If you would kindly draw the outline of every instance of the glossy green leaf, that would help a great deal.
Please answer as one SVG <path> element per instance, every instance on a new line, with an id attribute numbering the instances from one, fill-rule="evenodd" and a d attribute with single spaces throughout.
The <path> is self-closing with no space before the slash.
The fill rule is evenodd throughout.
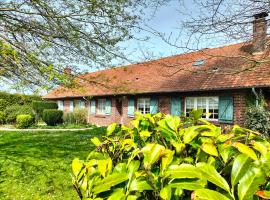
<path id="1" fill-rule="evenodd" d="M 198 127 L 199 126 L 191 126 L 193 127 L 185 128 L 184 131 L 183 140 L 185 144 L 187 144 L 191 142 L 194 138 L 198 136 L 199 132 L 197 131 Z"/>
<path id="2" fill-rule="evenodd" d="M 245 154 L 254 160 L 258 160 L 256 153 L 249 147 L 246 145 L 239 142 L 235 142 L 233 145 L 234 147 L 238 149 L 238 151 L 242 152 L 241 153 Z"/>
<path id="3" fill-rule="evenodd" d="M 159 158 L 165 149 L 165 147 L 161 145 L 157 144 L 147 144 L 142 150 L 142 152 L 144 156 L 144 165 L 146 169 L 147 167 L 147 169 L 151 167 L 151 165 L 155 163 Z"/>
<path id="4" fill-rule="evenodd" d="M 153 190 L 152 186 L 144 179 L 140 178 L 135 178 L 137 179 L 133 179 L 130 186 L 129 191 L 140 191 L 149 190 Z"/>
<path id="5" fill-rule="evenodd" d="M 175 152 L 168 149 L 167 148 L 164 152 L 165 155 L 162 157 L 161 164 L 161 171 L 164 171 L 171 163 L 173 159 L 174 153 Z"/>
<path id="6" fill-rule="evenodd" d="M 107 136 L 108 136 L 112 135 L 116 128 L 117 128 L 118 124 L 117 123 L 114 123 L 110 124 L 107 128 Z"/>
<path id="7" fill-rule="evenodd" d="M 170 166 L 168 170 L 165 172 L 165 176 L 169 176 L 171 178 L 201 178 L 202 176 L 201 172 L 195 166 L 188 164 L 182 164 L 180 165 L 174 165 Z"/>
<path id="8" fill-rule="evenodd" d="M 251 169 L 246 171 L 245 175 L 240 180 L 238 186 L 238 196 L 239 200 L 253 200 L 253 198 L 255 194 L 259 189 L 260 185 L 264 184 L 266 182 L 265 175 L 260 168 L 251 168 Z"/>
<path id="9" fill-rule="evenodd" d="M 206 186 L 207 182 L 205 179 L 189 179 L 191 180 L 186 179 L 180 180 L 182 179 L 177 179 L 171 182 L 170 183 L 170 187 L 173 188 L 178 188 L 186 190 L 191 190 L 191 191 L 204 188 Z"/>
<path id="10" fill-rule="evenodd" d="M 172 195 L 170 194 L 172 193 L 171 188 L 168 184 L 167 186 L 161 189 L 160 193 L 160 197 L 164 200 L 170 200 Z"/>
<path id="11" fill-rule="evenodd" d="M 82 161 L 81 161 L 77 158 L 75 158 L 72 162 L 72 167 L 73 173 L 75 176 L 76 178 L 78 176 L 81 171 L 83 167 L 84 166 Z"/>
<path id="12" fill-rule="evenodd" d="M 248 156 L 244 154 L 239 154 L 235 159 L 233 163 L 231 174 L 231 183 L 234 187 L 236 185 L 246 172 L 248 169 L 251 162 L 251 160 Z"/>
<path id="13" fill-rule="evenodd" d="M 197 189 L 199 190 L 195 190 L 193 194 L 193 200 L 231 200 L 228 197 L 216 191 L 208 189 Z"/>
<path id="14" fill-rule="evenodd" d="M 203 174 L 203 178 L 207 179 L 210 182 L 225 190 L 226 191 L 230 191 L 230 188 L 227 182 L 216 170 L 213 166 L 205 163 L 197 163 L 197 167 L 201 172 Z"/>
<path id="15" fill-rule="evenodd" d="M 268 146 L 269 146 L 268 142 L 262 142 L 256 141 L 252 141 L 253 148 L 257 150 L 259 152 L 260 152 L 263 157 L 265 157 L 267 154 L 268 150 Z"/>
<path id="16" fill-rule="evenodd" d="M 204 143 L 201 145 L 201 149 L 208 154 L 215 156 L 218 156 L 218 152 L 216 146 L 214 144 L 210 143 Z"/>
<path id="17" fill-rule="evenodd" d="M 112 162 L 111 158 L 109 158 L 105 160 L 98 160 L 98 169 L 101 175 L 104 177 L 106 176 L 106 174 L 110 173 L 112 169 Z"/>
<path id="18" fill-rule="evenodd" d="M 139 197 L 140 196 L 132 195 L 128 195 L 127 198 L 127 200 L 137 200 Z"/>
<path id="19" fill-rule="evenodd" d="M 112 187 L 128 180 L 128 174 L 124 173 L 120 173 L 118 174 L 114 174 L 110 175 L 99 181 L 96 181 L 93 189 L 93 193 L 96 194 L 106 191 L 110 190 L 111 188 Z"/>
<path id="20" fill-rule="evenodd" d="M 91 139 L 92 143 L 96 146 L 99 146 L 101 144 L 100 140 L 96 137 L 95 137 Z"/>
<path id="21" fill-rule="evenodd" d="M 108 198 L 108 200 L 125 200 L 125 193 L 124 189 L 118 189 L 114 191 Z"/>

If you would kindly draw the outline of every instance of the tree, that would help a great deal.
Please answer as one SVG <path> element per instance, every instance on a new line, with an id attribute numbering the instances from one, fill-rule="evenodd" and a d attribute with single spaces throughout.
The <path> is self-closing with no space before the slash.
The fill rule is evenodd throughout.
<path id="1" fill-rule="evenodd" d="M 167 0 L 150 1 L 146 0 L 132 1 L 134 0 L 83 0 L 79 1 L 73 0 L 5 0 L 0 2 L 0 79 L 12 80 L 13 83 L 27 85 L 35 85 L 42 86 L 50 80 L 54 83 L 60 83 L 67 77 L 62 73 L 66 63 L 73 63 L 100 66 L 108 65 L 116 58 L 126 59 L 125 55 L 118 44 L 129 39 L 133 38 L 132 30 L 139 27 L 145 8 L 156 8 Z"/>

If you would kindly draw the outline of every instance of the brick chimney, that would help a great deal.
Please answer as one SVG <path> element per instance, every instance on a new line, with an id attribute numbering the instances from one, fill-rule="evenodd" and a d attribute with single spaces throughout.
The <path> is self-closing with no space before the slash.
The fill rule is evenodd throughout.
<path id="1" fill-rule="evenodd" d="M 69 67 L 65 67 L 64 70 L 64 74 L 67 75 L 71 75 L 72 69 Z"/>
<path id="2" fill-rule="evenodd" d="M 259 53 L 264 51 L 266 47 L 267 31 L 267 22 L 266 18 L 268 15 L 268 13 L 264 12 L 262 12 L 254 15 L 253 28 L 253 49 L 254 53 Z"/>

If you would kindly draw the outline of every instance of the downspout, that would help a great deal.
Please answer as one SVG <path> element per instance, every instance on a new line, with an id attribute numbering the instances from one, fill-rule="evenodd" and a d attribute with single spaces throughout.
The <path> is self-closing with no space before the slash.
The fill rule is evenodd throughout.
<path id="1" fill-rule="evenodd" d="M 258 107 L 259 103 L 259 98 L 258 94 L 253 86 L 252 91 L 252 92 L 255 96 L 256 100 L 256 107 Z"/>

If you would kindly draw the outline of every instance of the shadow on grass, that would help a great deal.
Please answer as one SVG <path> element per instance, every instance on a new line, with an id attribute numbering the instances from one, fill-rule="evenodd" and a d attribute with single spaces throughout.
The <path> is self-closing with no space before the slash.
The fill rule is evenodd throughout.
<path id="1" fill-rule="evenodd" d="M 36 199 L 42 200 L 53 199 L 77 199 L 77 196 L 72 187 L 71 178 L 71 161 L 76 157 L 84 159 L 94 147 L 90 141 L 90 137 L 97 136 L 104 134 L 104 127 L 91 130 L 78 132 L 63 132 L 53 133 L 35 132 L 37 133 L 3 132 L 0 133 L 0 195 L 1 199 L 17 199 L 21 200 Z"/>

